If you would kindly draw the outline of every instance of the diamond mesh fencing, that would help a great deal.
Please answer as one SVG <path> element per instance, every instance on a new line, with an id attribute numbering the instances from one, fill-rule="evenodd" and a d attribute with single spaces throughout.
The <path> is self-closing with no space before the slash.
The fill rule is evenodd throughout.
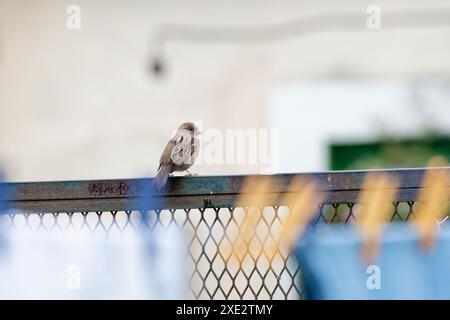
<path id="1" fill-rule="evenodd" d="M 318 206 L 314 218 L 316 223 L 353 224 L 357 219 L 360 211 L 359 197 L 368 171 L 344 171 L 307 174 L 289 174 L 271 175 L 268 194 L 272 195 L 258 203 L 251 199 L 242 203 L 238 201 L 245 192 L 244 183 L 251 177 L 261 182 L 266 176 L 239 176 L 175 177 L 170 179 L 165 193 L 149 193 L 147 186 L 153 182 L 149 179 L 109 180 L 21 183 L 0 184 L 7 196 L 7 201 L 0 199 L 0 207 L 7 205 L 10 209 L 0 217 L 0 227 L 4 232 L 53 233 L 67 234 L 72 232 L 95 236 L 120 237 L 129 232 L 150 232 L 156 235 L 167 232 L 171 228 L 177 228 L 182 231 L 188 249 L 186 254 L 190 294 L 193 299 L 297 299 L 303 297 L 301 279 L 301 273 L 293 256 L 284 249 L 270 250 L 264 244 L 275 242 L 290 212 L 294 212 L 284 198 L 291 193 L 298 193 L 302 189 L 291 189 L 291 182 L 297 178 L 303 182 L 314 181 L 317 186 L 318 195 L 323 193 L 325 201 Z M 399 182 L 395 200 L 391 205 L 389 215 L 391 222 L 408 221 L 418 210 L 417 193 L 428 185 L 423 185 L 425 173 L 431 170 L 420 169 L 397 169 L 377 171 L 396 176 Z M 230 246 L 235 241 L 244 220 L 250 213 L 257 214 L 257 219 L 253 220 L 255 232 L 245 238 L 244 249 L 239 256 L 223 249 Z M 149 199 L 151 211 L 138 211 L 144 199 Z M 444 188 L 450 192 L 450 180 Z M 449 174 L 450 168 L 442 168 Z"/>
<path id="2" fill-rule="evenodd" d="M 184 233 L 188 249 L 187 260 L 189 271 L 191 296 L 195 299 L 295 299 L 302 298 L 302 289 L 299 277 L 300 271 L 291 255 L 281 249 L 270 255 L 265 249 L 263 244 L 267 241 L 274 240 L 274 235 L 279 232 L 290 210 L 288 206 L 259 207 L 260 214 L 253 237 L 247 241 L 245 253 L 240 257 L 219 249 L 223 246 L 231 244 L 249 208 L 219 207 L 192 209 L 178 209 L 156 210 L 147 212 L 135 211 L 114 211 L 39 213 L 26 213 L 14 209 L 0 217 L 0 225 L 4 232 L 13 231 L 36 233 L 63 233 L 72 232 L 111 236 L 120 236 L 126 233 L 135 231 L 164 232 L 169 228 L 179 228 Z M 357 216 L 358 204 L 348 202 L 318 205 L 316 218 L 318 223 L 353 223 Z M 391 221 L 407 221 L 415 211 L 415 201 L 405 201 L 392 203 Z M 141 214 L 146 214 L 148 219 L 142 219 Z"/>

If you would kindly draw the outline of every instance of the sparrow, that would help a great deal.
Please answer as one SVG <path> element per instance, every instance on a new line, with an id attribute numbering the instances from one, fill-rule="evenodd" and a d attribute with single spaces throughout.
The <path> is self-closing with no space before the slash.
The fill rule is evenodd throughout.
<path id="1" fill-rule="evenodd" d="M 201 133 L 196 125 L 191 122 L 185 122 L 179 126 L 174 136 L 170 140 L 164 150 L 160 158 L 158 171 L 154 181 L 156 189 L 160 191 L 165 187 L 168 177 L 175 171 L 186 171 L 190 176 L 191 174 L 188 170 L 193 164 L 198 154 L 199 144 L 199 139 L 196 137 Z"/>

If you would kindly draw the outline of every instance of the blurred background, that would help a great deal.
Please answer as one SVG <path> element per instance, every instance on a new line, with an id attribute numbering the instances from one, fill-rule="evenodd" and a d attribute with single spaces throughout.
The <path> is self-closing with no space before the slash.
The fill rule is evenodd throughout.
<path id="1" fill-rule="evenodd" d="M 273 150 L 279 159 L 272 172 L 287 172 L 423 166 L 431 155 L 440 154 L 450 159 L 450 5 L 447 0 L 379 0 L 375 1 L 355 0 L 274 0 L 270 1 L 190 0 L 141 1 L 105 0 L 48 0 L 44 1 L 0 0 L 0 159 L 9 180 L 24 181 L 82 179 L 129 178 L 155 174 L 160 154 L 174 130 L 184 121 L 198 121 L 203 129 L 273 129 L 278 131 L 278 142 Z M 191 170 L 201 175 L 245 174 L 262 172 L 258 164 L 239 164 L 217 165 L 199 164 Z M 67 28 L 68 8 L 72 4 L 80 9 L 80 29 Z M 368 9 L 372 4 L 381 9 L 379 28 L 369 28 L 367 22 L 371 14 Z"/>

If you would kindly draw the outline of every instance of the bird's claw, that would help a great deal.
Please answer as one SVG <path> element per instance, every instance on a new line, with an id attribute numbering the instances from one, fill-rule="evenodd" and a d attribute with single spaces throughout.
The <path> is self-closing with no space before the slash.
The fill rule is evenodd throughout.
<path id="1" fill-rule="evenodd" d="M 190 172 L 187 170 L 186 169 L 187 174 L 184 176 L 198 176 L 198 174 L 194 173 L 194 174 Z"/>

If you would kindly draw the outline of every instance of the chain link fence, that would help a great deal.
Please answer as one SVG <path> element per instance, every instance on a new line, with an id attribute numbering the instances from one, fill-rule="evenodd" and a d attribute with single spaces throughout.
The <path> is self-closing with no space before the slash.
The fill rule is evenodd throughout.
<path id="1" fill-rule="evenodd" d="M 13 184 L 6 184 L 10 194 L 9 204 L 12 209 L 0 217 L 0 226 L 5 232 L 14 231 L 34 233 L 63 233 L 72 232 L 111 236 L 117 236 L 136 231 L 164 232 L 169 228 L 178 228 L 183 231 L 188 249 L 187 260 L 189 271 L 191 296 L 196 299 L 302 299 L 302 289 L 299 276 L 301 272 L 289 252 L 278 251 L 270 255 L 265 250 L 263 244 L 279 232 L 290 210 L 289 204 L 275 203 L 249 204 L 249 207 L 233 207 L 245 177 L 188 177 L 190 178 L 171 178 L 166 194 L 154 195 L 154 208 L 150 210 L 137 210 L 137 203 L 144 195 L 140 186 L 145 180 L 95 181 Z M 317 208 L 316 223 L 353 223 L 358 210 L 357 197 L 365 172 L 337 172 L 305 175 L 305 179 L 313 179 L 318 182 L 320 191 L 327 195 L 327 200 Z M 391 221 L 406 221 L 415 213 L 415 199 L 424 171 L 424 169 L 392 171 L 400 177 L 401 185 L 396 202 L 392 203 Z M 248 241 L 244 255 L 240 259 L 219 249 L 224 245 L 230 245 L 250 207 L 258 207 L 261 214 L 257 222 L 255 235 Z M 273 175 L 273 190 L 281 195 L 286 192 L 290 180 L 300 175 Z"/>

